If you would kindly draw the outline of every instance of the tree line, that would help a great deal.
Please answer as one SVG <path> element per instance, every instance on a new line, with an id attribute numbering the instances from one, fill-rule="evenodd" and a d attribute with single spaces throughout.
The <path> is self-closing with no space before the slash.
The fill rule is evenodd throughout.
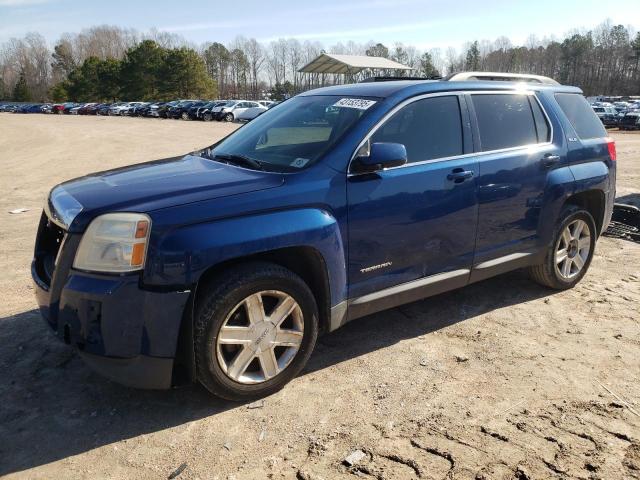
<path id="1" fill-rule="evenodd" d="M 425 51 L 400 43 L 389 45 L 374 42 L 358 43 L 351 41 L 325 47 L 321 42 L 280 39 L 266 43 L 240 37 L 227 44 L 216 42 L 194 45 L 178 35 L 155 30 L 142 34 L 133 30 L 110 26 L 96 26 L 75 34 L 64 34 L 50 49 L 42 35 L 34 33 L 0 44 L 0 99 L 20 101 L 70 100 L 79 101 L 156 100 L 179 98 L 263 98 L 267 93 L 278 99 L 315 87 L 359 80 L 372 72 L 349 76 L 326 74 L 300 74 L 299 69 L 323 52 L 386 57 L 411 67 L 414 71 L 382 71 L 384 75 L 435 77 L 462 70 L 495 71 L 547 75 L 565 84 L 578 85 L 587 94 L 627 95 L 640 93 L 640 35 L 631 28 L 606 21 L 591 30 L 571 32 L 562 39 L 529 37 L 523 45 L 514 45 L 507 37 L 469 42 L 461 48 L 433 49 Z"/>

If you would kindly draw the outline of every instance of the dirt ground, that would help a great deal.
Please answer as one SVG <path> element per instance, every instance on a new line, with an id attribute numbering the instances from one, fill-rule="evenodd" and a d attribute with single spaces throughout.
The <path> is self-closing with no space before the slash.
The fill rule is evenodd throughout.
<path id="1" fill-rule="evenodd" d="M 521 272 L 513 272 L 472 286 L 352 322 L 341 330 L 321 338 L 306 370 L 282 391 L 257 404 L 242 405 L 218 400 L 197 385 L 164 392 L 138 391 L 119 386 L 91 372 L 73 352 L 48 331 L 35 309 L 29 270 L 35 232 L 43 199 L 54 184 L 89 172 L 169 156 L 207 145 L 235 127 L 227 124 L 143 119 L 0 114 L 0 257 L 2 301 L 0 305 L 0 474 L 13 478 L 104 478 L 255 479 L 414 478 L 437 479 L 640 478 L 640 244 L 602 237 L 589 273 L 574 290 L 558 293 L 535 285 Z M 640 193 L 640 133 L 611 133 L 618 145 L 618 191 L 628 199 Z M 351 468 L 343 463 L 346 456 L 359 449 L 365 456 Z M 23 214 L 8 214 L 17 207 L 30 209 Z"/>

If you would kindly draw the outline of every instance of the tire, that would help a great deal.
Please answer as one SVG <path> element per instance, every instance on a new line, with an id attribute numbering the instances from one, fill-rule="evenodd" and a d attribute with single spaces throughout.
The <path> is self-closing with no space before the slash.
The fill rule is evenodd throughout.
<path id="1" fill-rule="evenodd" d="M 233 122 L 234 120 L 234 115 L 231 113 L 226 113 L 223 118 L 225 122 Z"/>
<path id="2" fill-rule="evenodd" d="M 212 121 L 213 118 L 211 113 L 205 113 L 203 116 L 203 120 L 206 122 Z"/>
<path id="3" fill-rule="evenodd" d="M 183 112 L 181 115 L 182 120 L 189 120 L 189 116 L 187 112 Z"/>
<path id="4" fill-rule="evenodd" d="M 194 344 L 197 378 L 214 395 L 233 401 L 245 401 L 270 395 L 279 390 L 299 373 L 307 362 L 314 348 L 318 333 L 318 311 L 314 297 L 306 283 L 290 270 L 272 263 L 253 262 L 226 271 L 199 289 L 194 318 Z M 233 339 L 222 340 L 222 327 L 244 331 L 242 345 L 233 344 Z M 284 328 L 274 327 L 270 315 L 280 316 L 275 312 L 275 306 L 281 306 L 288 312 L 292 300 L 294 304 L 289 314 L 282 315 Z M 253 311 L 258 312 L 250 318 L 248 301 L 257 297 L 263 300 L 252 305 L 264 305 Z M 234 368 L 242 358 L 244 367 Z M 289 342 L 286 346 L 278 345 L 279 340 Z M 278 334 L 289 335 L 278 340 Z M 264 365 L 271 364 L 271 373 Z M 252 320 L 260 317 L 261 321 Z"/>
<path id="5" fill-rule="evenodd" d="M 588 270 L 593 257 L 597 235 L 596 225 L 592 215 L 586 210 L 576 205 L 566 205 L 560 213 L 558 224 L 554 231 L 552 243 L 548 247 L 543 263 L 529 267 L 529 274 L 534 281 L 544 286 L 559 290 L 572 289 L 584 276 Z M 567 247 L 563 248 L 567 243 L 566 239 L 571 237 L 571 233 L 568 238 L 563 235 L 568 228 L 569 234 L 582 221 L 582 229 L 578 236 L 584 235 L 586 226 L 589 238 L 572 239 Z M 588 247 L 588 253 L 581 246 Z M 560 252 L 567 253 L 565 258 Z M 556 253 L 559 259 L 565 259 L 556 261 Z M 583 266 L 578 266 L 579 261 Z M 569 269 L 565 268 L 569 263 Z"/>
<path id="6" fill-rule="evenodd" d="M 63 110 L 57 110 L 57 114 L 61 115 L 65 113 L 64 112 Z"/>

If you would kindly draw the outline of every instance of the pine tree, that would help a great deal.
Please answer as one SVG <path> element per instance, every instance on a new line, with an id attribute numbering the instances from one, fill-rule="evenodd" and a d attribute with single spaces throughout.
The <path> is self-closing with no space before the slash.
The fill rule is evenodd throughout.
<path id="1" fill-rule="evenodd" d="M 465 65 L 465 69 L 469 71 L 476 71 L 480 69 L 480 55 L 478 41 L 474 41 L 471 45 L 467 51 L 466 56 Z"/>
<path id="2" fill-rule="evenodd" d="M 13 101 L 20 102 L 26 102 L 31 101 L 31 93 L 27 84 L 26 78 L 24 72 L 21 72 L 18 80 L 14 88 L 12 97 Z"/>

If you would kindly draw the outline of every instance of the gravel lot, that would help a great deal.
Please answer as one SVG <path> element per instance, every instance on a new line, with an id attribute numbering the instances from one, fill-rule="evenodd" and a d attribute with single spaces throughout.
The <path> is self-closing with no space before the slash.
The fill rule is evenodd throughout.
<path id="1" fill-rule="evenodd" d="M 529 281 L 522 272 L 514 272 L 436 297 L 363 318 L 321 339 L 307 369 L 282 391 L 258 404 L 242 405 L 217 400 L 197 385 L 161 393 L 133 390 L 112 383 L 91 372 L 71 350 L 54 338 L 39 318 L 30 284 L 29 265 L 42 202 L 50 187 L 63 180 L 95 171 L 173 155 L 207 145 L 236 127 L 229 124 L 120 118 L 0 114 L 0 217 L 2 221 L 0 258 L 2 299 L 0 306 L 0 474 L 13 478 L 152 478 L 249 479 L 272 478 L 324 479 L 345 478 L 467 478 L 474 479 L 592 478 L 615 479 L 640 477 L 640 244 L 609 238 L 600 239 L 590 273 L 576 289 L 560 293 L 546 290 Z M 640 195 L 640 134 L 611 132 L 618 145 L 618 188 L 620 196 Z M 349 468 L 342 460 L 357 449 L 364 452 L 359 462 Z M 12 215 L 8 211 L 23 207 L 29 211 Z"/>

